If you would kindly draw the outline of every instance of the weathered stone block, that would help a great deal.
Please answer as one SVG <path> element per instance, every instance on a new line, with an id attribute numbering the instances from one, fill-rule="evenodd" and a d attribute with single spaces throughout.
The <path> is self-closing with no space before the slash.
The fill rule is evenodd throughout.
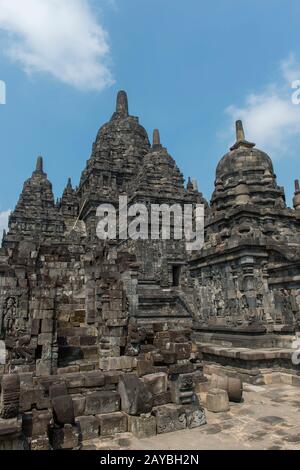
<path id="1" fill-rule="evenodd" d="M 42 333 L 38 335 L 38 345 L 51 344 L 52 338 L 52 333 Z"/>
<path id="2" fill-rule="evenodd" d="M 84 337 L 80 337 L 80 345 L 83 346 L 94 346 L 96 345 L 97 337 L 93 336 L 82 336 Z"/>
<path id="3" fill-rule="evenodd" d="M 42 320 L 36 319 L 32 319 L 31 328 L 31 335 L 34 336 L 38 336 L 40 329 L 40 321 Z"/>
<path id="4" fill-rule="evenodd" d="M 174 352 L 169 351 L 165 350 L 163 350 L 162 349 L 161 354 L 163 358 L 163 362 L 166 364 L 175 364 L 176 360 L 177 360 L 176 353 Z"/>
<path id="5" fill-rule="evenodd" d="M 105 370 L 129 370 L 134 369 L 137 365 L 137 360 L 135 357 L 127 356 L 121 356 L 119 357 L 109 357 L 100 360 L 100 369 Z"/>
<path id="6" fill-rule="evenodd" d="M 20 386 L 23 390 L 26 386 L 26 388 L 31 388 L 33 385 L 33 373 L 31 372 L 24 372 L 19 374 L 20 380 Z"/>
<path id="7" fill-rule="evenodd" d="M 195 399 L 194 388 L 194 374 L 181 374 L 179 375 L 172 376 L 172 380 L 170 382 L 170 388 L 171 392 L 172 402 L 178 404 L 188 404 L 192 403 Z"/>
<path id="8" fill-rule="evenodd" d="M 163 373 L 155 373 L 157 374 L 153 374 L 145 375 L 142 380 L 146 385 L 153 395 L 157 395 L 166 392 L 168 387 L 168 378 L 167 374 Z"/>
<path id="9" fill-rule="evenodd" d="M 122 373 L 118 371 L 109 371 L 104 373 L 105 379 L 105 385 L 117 385 L 119 382 L 122 375 Z"/>
<path id="10" fill-rule="evenodd" d="M 127 419 L 127 415 L 122 412 L 118 412 L 114 413 L 102 414 L 95 416 L 98 418 L 100 426 L 100 436 L 112 436 L 119 433 L 123 433 L 127 432 L 128 426 Z"/>
<path id="11" fill-rule="evenodd" d="M 149 415 L 142 415 L 140 416 L 128 416 L 128 431 L 132 433 L 136 437 L 141 439 L 151 437 L 157 435 L 156 422 L 156 417 Z"/>
<path id="12" fill-rule="evenodd" d="M 51 375 L 52 364 L 51 360 L 37 360 L 36 363 L 36 375 L 39 376 L 47 376 Z"/>
<path id="13" fill-rule="evenodd" d="M 85 322 L 85 310 L 77 310 L 74 312 L 72 312 L 71 316 L 71 320 L 72 322 L 76 322 L 80 324 L 81 324 Z"/>
<path id="14" fill-rule="evenodd" d="M 229 410 L 229 402 L 228 395 L 226 391 L 221 389 L 210 389 L 207 394 L 206 399 L 206 407 L 209 411 L 217 413 L 220 412 L 225 412 Z"/>
<path id="15" fill-rule="evenodd" d="M 187 425 L 187 420 L 185 412 L 183 406 L 172 405 L 165 405 L 157 407 L 153 409 L 153 414 L 156 418 L 157 428 L 157 434 L 172 432 L 179 430 L 185 429 Z"/>
<path id="16" fill-rule="evenodd" d="M 105 378 L 104 374 L 100 371 L 94 371 L 90 372 L 86 372 L 84 375 L 84 386 L 87 387 L 103 387 L 105 384 Z"/>
<path id="17" fill-rule="evenodd" d="M 2 377 L 1 387 L 0 410 L 0 417 L 4 419 L 8 419 L 17 417 L 19 412 L 20 396 L 20 378 L 18 374 L 7 374 Z"/>
<path id="18" fill-rule="evenodd" d="M 73 424 L 75 418 L 74 414 L 74 410 L 72 398 L 68 395 L 64 395 L 66 396 L 58 396 L 52 399 L 52 404 L 53 408 L 54 418 L 57 423 L 61 425 L 68 424 Z"/>
<path id="19" fill-rule="evenodd" d="M 171 392 L 169 389 L 168 391 L 158 394 L 154 395 L 153 398 L 153 407 L 160 406 L 166 404 L 172 403 Z"/>
<path id="20" fill-rule="evenodd" d="M 187 362 L 185 363 L 181 363 L 171 364 L 169 367 L 169 373 L 173 375 L 174 374 L 186 374 L 193 373 L 194 371 L 194 367 L 192 363 L 191 362 Z"/>
<path id="21" fill-rule="evenodd" d="M 66 374 L 79 372 L 80 368 L 79 369 L 79 365 L 74 365 L 70 366 L 58 369 L 57 373 L 59 374 L 57 375 L 62 375 Z"/>
<path id="22" fill-rule="evenodd" d="M 168 351 L 175 353 L 176 355 L 177 360 L 188 359 L 189 359 L 192 351 L 192 343 L 171 343 L 170 342 Z"/>
<path id="23" fill-rule="evenodd" d="M 96 346 L 82 346 L 81 349 L 81 351 L 85 360 L 94 360 L 92 359 L 98 360 L 98 347 Z"/>
<path id="24" fill-rule="evenodd" d="M 17 418 L 12 418 L 10 419 L 0 419 L 0 438 L 7 436 L 7 437 L 20 434 L 20 433 L 22 429 L 22 420 L 21 420 Z"/>
<path id="25" fill-rule="evenodd" d="M 142 359 L 138 358 L 137 367 L 137 372 L 139 376 L 143 376 L 145 375 L 154 373 L 154 367 L 152 361 Z"/>
<path id="26" fill-rule="evenodd" d="M 54 328 L 53 321 L 52 319 L 43 319 L 42 321 L 41 328 L 41 332 L 44 333 L 52 333 Z"/>
<path id="27" fill-rule="evenodd" d="M 153 396 L 146 386 L 142 380 L 138 378 L 135 374 L 126 374 L 121 377 L 119 382 L 118 389 L 121 399 L 121 409 L 128 414 L 133 415 L 137 415 L 150 412 L 152 408 L 153 402 Z"/>
<path id="28" fill-rule="evenodd" d="M 65 424 L 63 428 L 57 428 L 53 429 L 52 436 L 52 442 L 54 450 L 70 450 L 78 448 L 79 444 L 80 431 L 77 425 L 73 426 L 69 424 Z"/>
<path id="29" fill-rule="evenodd" d="M 64 377 L 68 389 L 72 389 L 81 388 L 85 386 L 85 379 L 84 374 L 80 373 L 77 373 L 73 374 L 66 374 Z"/>
<path id="30" fill-rule="evenodd" d="M 184 407 L 184 411 L 186 415 L 187 423 L 187 427 L 190 429 L 196 428 L 206 424 L 206 418 L 204 409 L 201 406 L 197 405 L 189 405 Z"/>
<path id="31" fill-rule="evenodd" d="M 32 407 L 33 404 L 36 404 L 37 400 L 37 396 L 39 392 L 33 388 L 31 388 L 27 390 L 23 388 L 20 398 L 20 411 L 23 412 L 30 411 Z"/>
<path id="32" fill-rule="evenodd" d="M 160 365 L 164 363 L 164 358 L 162 354 L 158 351 L 154 351 L 152 352 L 151 353 L 152 361 L 154 365 Z"/>
<path id="33" fill-rule="evenodd" d="M 49 386 L 49 396 L 51 400 L 54 398 L 61 396 L 65 396 L 68 395 L 67 387 L 66 386 L 65 382 L 61 382 L 61 383 L 54 384 Z"/>
<path id="34" fill-rule="evenodd" d="M 95 364 L 94 364 L 90 362 L 86 362 L 84 363 L 80 363 L 80 371 L 83 372 L 89 372 L 95 370 Z M 97 363 L 97 367 L 98 369 L 98 365 Z"/>
<path id="35" fill-rule="evenodd" d="M 74 412 L 75 417 L 79 416 L 83 416 L 85 412 L 86 400 L 85 396 L 78 394 L 79 395 L 75 395 L 71 396 L 73 402 Z"/>
<path id="36" fill-rule="evenodd" d="M 100 391 L 91 393 L 86 396 L 86 402 L 85 415 L 92 415 L 108 413 L 112 413 L 120 410 L 120 396 L 117 392 L 111 391 Z"/>
<path id="37" fill-rule="evenodd" d="M 211 380 L 211 388 L 218 388 L 222 389 L 226 391 L 228 395 L 229 401 L 240 403 L 242 399 L 243 391 L 243 386 L 242 382 L 240 378 L 234 378 L 226 376 L 212 375 Z"/>
<path id="38" fill-rule="evenodd" d="M 51 423 L 52 418 L 52 414 L 47 410 L 41 411 L 34 410 L 30 413 L 26 413 L 23 417 L 22 428 L 23 426 L 23 431 L 26 436 L 35 437 L 45 435 L 47 435 L 49 427 Z"/>
<path id="39" fill-rule="evenodd" d="M 93 416 L 83 416 L 75 418 L 77 419 L 75 423 L 78 427 L 78 429 L 80 436 L 83 441 L 93 439 L 99 436 L 99 422 L 97 418 Z"/>

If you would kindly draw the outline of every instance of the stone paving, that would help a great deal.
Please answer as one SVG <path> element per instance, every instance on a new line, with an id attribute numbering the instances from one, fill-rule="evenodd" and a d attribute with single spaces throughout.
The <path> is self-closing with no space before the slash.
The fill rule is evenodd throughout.
<path id="1" fill-rule="evenodd" d="M 113 438 L 100 439 L 84 442 L 83 450 L 93 449 L 106 450 L 144 450 L 220 450 L 224 449 L 229 450 L 285 450 L 289 449 L 300 450 L 300 405 L 299 388 L 282 384 L 263 386 L 256 386 L 245 384 L 244 402 L 240 404 L 231 403 L 230 412 L 215 414 L 206 411 L 208 425 L 191 430 L 184 430 L 140 440 L 127 433 L 118 435 Z"/>

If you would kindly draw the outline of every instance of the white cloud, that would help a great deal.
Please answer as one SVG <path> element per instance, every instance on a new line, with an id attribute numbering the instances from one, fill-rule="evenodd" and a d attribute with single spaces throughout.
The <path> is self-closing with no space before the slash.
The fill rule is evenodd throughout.
<path id="1" fill-rule="evenodd" d="M 14 61 L 18 62 L 27 73 L 43 72 L 49 74 L 61 81 L 82 90 L 101 90 L 114 82 L 109 68 L 110 52 L 107 33 L 101 24 L 97 21 L 96 16 L 88 0 L 0 0 L 0 29 L 7 33 L 6 37 L 9 47 L 4 51 Z"/>
<path id="2" fill-rule="evenodd" d="M 7 230 L 8 222 L 8 218 L 11 212 L 9 209 L 8 211 L 4 211 L 0 212 L 0 240 L 2 237 L 2 233 L 4 229 Z"/>
<path id="3" fill-rule="evenodd" d="M 277 81 L 266 86 L 262 92 L 258 93 L 254 93 L 247 96 L 243 105 L 239 107 L 232 105 L 225 110 L 232 120 L 243 119 L 247 139 L 256 142 L 258 147 L 270 153 L 272 157 L 278 158 L 282 156 L 287 156 L 292 150 L 292 146 L 295 147 L 295 138 L 300 140 L 300 105 L 293 104 L 292 100 L 292 96 L 295 90 L 292 89 L 292 82 L 300 78 L 300 65 L 291 54 L 287 59 L 281 62 Z"/>

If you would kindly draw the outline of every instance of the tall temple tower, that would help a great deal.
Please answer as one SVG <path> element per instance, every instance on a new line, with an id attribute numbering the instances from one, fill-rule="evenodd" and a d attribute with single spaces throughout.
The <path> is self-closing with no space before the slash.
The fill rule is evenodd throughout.
<path id="1" fill-rule="evenodd" d="M 215 190 L 212 196 L 209 216 L 206 222 L 206 241 L 202 250 L 190 263 L 191 272 L 193 276 L 197 295 L 200 338 L 204 339 L 213 332 L 220 339 L 241 345 L 250 346 L 280 344 L 291 341 L 293 333 L 297 330 L 300 319 L 299 293 L 300 283 L 299 271 L 300 255 L 299 218 L 297 211 L 286 207 L 284 189 L 278 185 L 270 157 L 245 139 L 242 121 L 237 121 L 236 126 L 236 142 L 218 164 L 216 171 Z M 296 210 L 298 193 L 296 184 L 296 192 L 294 203 Z M 285 336 L 289 331 L 291 335 L 288 340 Z"/>
<path id="2" fill-rule="evenodd" d="M 116 108 L 110 120 L 100 128 L 92 148 L 92 153 L 81 175 L 79 186 L 74 188 L 69 178 L 60 200 L 55 203 L 51 185 L 43 168 L 43 159 L 39 156 L 34 174 L 25 183 L 17 205 L 10 218 L 8 232 L 4 238 L 1 258 L 3 279 L 0 289 L 0 300 L 2 307 L 1 336 L 9 340 L 12 361 L 36 364 L 38 374 L 53 373 L 58 366 L 89 360 L 96 363 L 108 356 L 120 356 L 126 348 L 129 321 L 133 320 L 144 327 L 151 329 L 154 323 L 164 321 L 191 326 L 194 315 L 193 290 L 187 264 L 188 258 L 184 240 L 174 240 L 174 219 L 171 225 L 171 240 L 133 239 L 118 239 L 106 242 L 97 238 L 97 207 L 103 203 L 112 205 L 118 214 L 120 196 L 127 196 L 129 205 L 142 204 L 149 208 L 153 205 L 176 204 L 183 209 L 184 204 L 208 204 L 190 181 L 186 188 L 183 176 L 173 159 L 161 143 L 158 129 L 154 131 L 152 146 L 144 128 L 139 123 L 139 119 L 129 114 L 127 93 L 120 91 L 117 96 Z M 112 313 L 106 313 L 109 296 L 117 295 L 118 301 L 111 301 Z M 21 336 L 25 349 L 16 357 L 16 349 Z M 15 306 L 7 313 L 7 304 Z M 15 318 L 8 321 L 8 315 Z M 151 232 L 149 217 L 149 237 Z"/>

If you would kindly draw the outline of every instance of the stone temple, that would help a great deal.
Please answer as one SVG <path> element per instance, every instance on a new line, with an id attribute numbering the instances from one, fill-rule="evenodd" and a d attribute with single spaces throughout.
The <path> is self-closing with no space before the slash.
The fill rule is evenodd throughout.
<path id="1" fill-rule="evenodd" d="M 0 413 L 0 448 L 61 449 L 79 449 L 86 440 L 128 431 L 141 437 L 205 425 L 205 412 L 196 392 L 212 372 L 254 384 L 266 383 L 275 372 L 288 375 L 291 381 L 300 381 L 300 367 L 295 352 L 300 323 L 300 186 L 296 180 L 293 208 L 287 207 L 283 188 L 278 185 L 271 158 L 246 139 L 241 121 L 236 122 L 236 142 L 218 164 L 213 195 L 209 204 L 191 180 L 185 185 L 184 177 L 160 140 L 159 130 L 154 131 L 152 145 L 138 118 L 130 115 L 126 92 L 120 91 L 117 97 L 116 109 L 110 120 L 99 131 L 77 188 L 73 188 L 70 178 L 61 198 L 55 202 L 51 184 L 44 170 L 43 158 L 39 157 L 31 177 L 26 181 L 14 211 L 10 215 L 8 232 L 4 233 L 0 253 L 0 335 L 4 357 L 0 366 L 1 390 Z M 188 252 L 185 240 L 156 240 L 119 238 L 103 242 L 97 236 L 97 209 L 100 204 L 110 204 L 117 209 L 121 195 L 133 204 L 203 205 L 205 209 L 205 241 L 201 250 Z M 173 218 L 171 233 L 176 224 Z"/>

